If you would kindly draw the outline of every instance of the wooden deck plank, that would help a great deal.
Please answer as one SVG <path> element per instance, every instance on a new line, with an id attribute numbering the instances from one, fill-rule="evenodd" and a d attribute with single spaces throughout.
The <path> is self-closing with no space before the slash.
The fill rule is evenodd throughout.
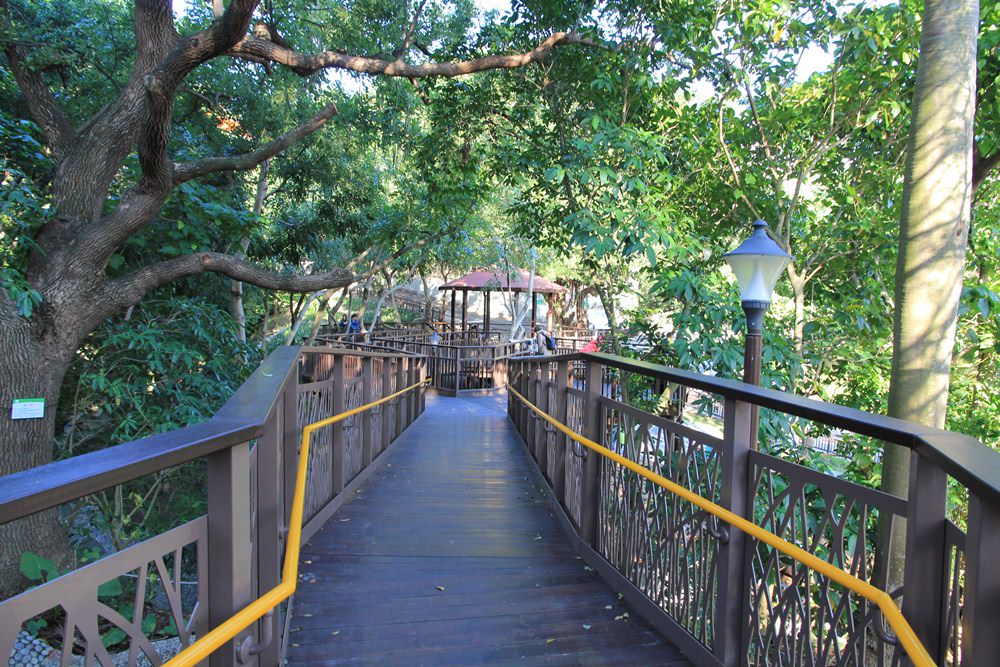
<path id="1" fill-rule="evenodd" d="M 642 620 L 573 551 L 541 490 L 535 487 L 527 466 L 531 465 L 497 398 L 428 398 L 427 412 L 407 430 L 397 451 L 304 547 L 288 652 L 289 665 L 688 665 L 678 651 Z"/>

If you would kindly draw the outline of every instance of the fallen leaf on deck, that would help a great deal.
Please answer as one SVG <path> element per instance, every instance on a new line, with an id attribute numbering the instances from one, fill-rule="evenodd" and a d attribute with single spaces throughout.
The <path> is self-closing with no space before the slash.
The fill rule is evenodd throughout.
<path id="1" fill-rule="evenodd" d="M 557 640 L 554 638 L 550 638 L 546 640 L 546 643 L 549 644 L 553 643 Z"/>
<path id="2" fill-rule="evenodd" d="M 588 630 L 590 630 L 592 626 L 589 624 L 584 624 L 582 625 L 583 629 L 590 631 Z"/>
<path id="3" fill-rule="evenodd" d="M 444 591 L 446 587 L 442 586 L 439 585 L 434 587 L 440 591 Z"/>

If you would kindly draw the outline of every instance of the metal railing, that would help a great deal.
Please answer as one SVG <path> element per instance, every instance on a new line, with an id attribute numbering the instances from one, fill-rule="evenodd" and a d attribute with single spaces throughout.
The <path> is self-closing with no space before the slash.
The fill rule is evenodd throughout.
<path id="1" fill-rule="evenodd" d="M 830 579 L 876 604 L 899 639 L 907 654 L 917 667 L 936 667 L 933 661 L 892 598 L 885 592 L 832 564 L 819 558 L 782 538 L 676 483 L 579 434 L 541 410 L 513 388 L 507 388 L 510 393 L 557 430 L 572 440 L 624 467 L 745 533 L 769 545 L 798 562 Z"/>
<path id="2" fill-rule="evenodd" d="M 895 665 L 922 659 L 916 641 L 938 665 L 982 667 L 993 665 L 1000 650 L 1000 569 L 992 565 L 1000 551 L 1000 455 L 970 437 L 745 384 L 604 354 L 573 353 L 555 357 L 511 359 L 508 412 L 559 507 L 581 555 L 698 665 Z M 902 446 L 912 450 L 910 488 L 907 500 L 750 448 L 753 405 L 771 422 L 814 433 L 837 429 L 861 447 Z M 697 419 L 687 424 L 670 417 L 669 397 L 678 385 L 702 392 L 723 406 L 720 432 L 702 430 Z M 890 563 L 877 554 L 889 534 L 905 529 L 906 553 L 902 563 Z M 948 521 L 948 479 L 969 501 L 960 510 L 965 526 Z M 912 629 L 912 637 L 901 623 L 897 607 Z M 890 574 L 890 564 L 899 567 L 900 580 Z M 883 628 L 886 619 L 897 629 L 895 634 Z M 595 457 L 587 442 L 604 449 Z"/>
<path id="3" fill-rule="evenodd" d="M 116 665 L 115 658 L 160 664 L 160 653 L 170 654 L 210 635 L 219 628 L 232 628 L 230 618 L 262 595 L 266 605 L 287 591 L 290 544 L 314 534 L 374 468 L 379 457 L 424 409 L 424 393 L 411 389 L 426 382 L 423 357 L 396 353 L 286 347 L 274 351 L 209 421 L 0 478 L 0 523 L 20 520 L 72 502 L 74 511 L 88 504 L 90 496 L 180 465 L 193 463 L 180 474 L 203 479 L 208 513 L 0 602 L 0 656 L 7 657 L 15 643 L 23 645 L 26 628 L 36 633 L 47 618 L 49 645 L 35 643 L 38 650 L 68 665 L 75 655 L 90 664 Z M 238 664 L 280 665 L 289 636 L 290 605 L 290 601 L 246 625 L 229 650 L 216 650 L 207 661 L 211 667 L 234 667 Z M 308 446 L 300 450 L 302 428 L 332 414 L 341 415 L 326 428 L 310 431 Z"/>
<path id="4" fill-rule="evenodd" d="M 426 384 L 428 380 L 424 379 L 392 394 L 308 425 L 303 430 L 295 486 L 281 580 L 279 584 L 200 638 L 166 663 L 166 667 L 190 667 L 207 658 L 215 651 L 259 620 L 292 595 L 296 589 L 303 521 L 304 505 L 311 435 L 315 432 L 392 400 Z M 249 655 L 252 649 L 244 648 L 244 654 Z"/>

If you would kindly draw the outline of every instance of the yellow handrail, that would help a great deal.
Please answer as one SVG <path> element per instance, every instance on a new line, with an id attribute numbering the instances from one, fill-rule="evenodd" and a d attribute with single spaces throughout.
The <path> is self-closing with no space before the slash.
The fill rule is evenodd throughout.
<path id="1" fill-rule="evenodd" d="M 291 596 L 296 590 L 303 516 L 305 487 L 308 468 L 308 458 L 311 436 L 313 432 L 393 399 L 429 382 L 429 377 L 421 381 L 385 397 L 308 425 L 304 428 L 299 458 L 282 574 L 280 583 L 179 653 L 166 663 L 164 667 L 190 667 L 209 657 L 209 655 Z"/>
<path id="2" fill-rule="evenodd" d="M 891 597 L 887 593 L 753 523 L 674 482 L 663 477 L 575 432 L 537 407 L 508 384 L 507 390 L 558 430 L 573 440 L 627 468 L 751 536 L 785 554 L 802 564 L 876 604 L 895 633 L 915 667 L 936 667 L 934 662 Z"/>

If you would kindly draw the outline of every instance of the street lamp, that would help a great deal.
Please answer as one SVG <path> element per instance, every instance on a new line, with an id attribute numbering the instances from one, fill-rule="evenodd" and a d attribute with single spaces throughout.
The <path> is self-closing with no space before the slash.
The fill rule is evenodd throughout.
<path id="1" fill-rule="evenodd" d="M 775 285 L 781 273 L 793 258 L 768 236 L 766 223 L 760 219 L 753 223 L 754 230 L 750 237 L 734 250 L 724 255 L 738 282 L 740 289 L 741 304 L 746 316 L 747 326 L 743 381 L 752 384 L 759 384 L 761 368 L 761 350 L 763 319 L 771 301 Z"/>
<path id="2" fill-rule="evenodd" d="M 770 304 L 776 283 L 781 273 L 793 258 L 768 236 L 766 223 L 760 219 L 753 223 L 754 230 L 750 237 L 734 250 L 724 255 L 739 284 L 741 301 L 747 324 L 743 381 L 750 384 L 759 385 L 761 370 L 762 331 L 764 316 Z M 750 411 L 750 449 L 757 449 L 758 425 L 758 406 L 752 405 Z"/>

